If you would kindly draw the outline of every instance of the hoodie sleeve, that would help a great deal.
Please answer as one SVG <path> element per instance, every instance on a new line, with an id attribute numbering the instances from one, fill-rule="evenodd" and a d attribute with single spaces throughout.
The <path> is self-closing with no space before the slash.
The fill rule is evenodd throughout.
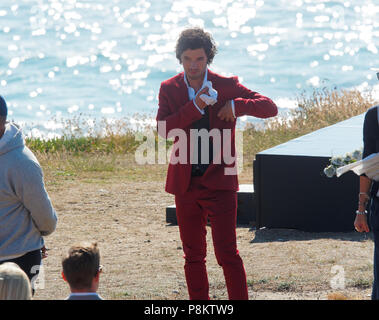
<path id="1" fill-rule="evenodd" d="M 46 236 L 55 231 L 57 220 L 57 216 L 45 187 L 43 179 L 43 173 L 39 164 L 31 160 L 23 161 L 22 166 L 18 166 L 18 171 L 14 174 L 17 178 L 14 185 L 16 194 L 19 200 L 30 213 L 31 217 L 42 236 Z"/>

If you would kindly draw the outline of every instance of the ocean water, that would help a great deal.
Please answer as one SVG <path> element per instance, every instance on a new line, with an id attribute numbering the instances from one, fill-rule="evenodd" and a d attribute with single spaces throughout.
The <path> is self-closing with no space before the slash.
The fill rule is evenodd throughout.
<path id="1" fill-rule="evenodd" d="M 174 54 L 176 40 L 180 32 L 187 26 L 200 26 L 212 33 L 219 51 L 209 69 L 224 75 L 238 75 L 241 82 L 249 88 L 272 98 L 282 111 L 296 107 L 296 98 L 303 92 L 310 92 L 315 88 L 356 88 L 377 93 L 379 83 L 372 68 L 379 67 L 379 5 L 377 1 L 270 0 L 186 0 L 182 1 L 164 0 L 156 1 L 104 0 L 1 0 L 0 5 L 0 94 L 6 98 L 9 106 L 9 117 L 19 122 L 31 124 L 39 131 L 57 132 L 59 120 L 84 115 L 90 118 L 122 118 L 137 119 L 136 114 L 154 118 L 157 108 L 157 99 L 160 83 L 182 70 Z"/>

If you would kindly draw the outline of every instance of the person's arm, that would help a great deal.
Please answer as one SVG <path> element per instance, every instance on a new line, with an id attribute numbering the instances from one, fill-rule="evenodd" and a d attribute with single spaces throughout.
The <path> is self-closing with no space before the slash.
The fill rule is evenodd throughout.
<path id="1" fill-rule="evenodd" d="M 368 228 L 366 209 L 369 199 L 369 193 L 371 185 L 371 180 L 367 177 L 362 175 L 361 177 L 360 175 L 360 190 L 358 198 L 359 198 L 358 203 L 358 207 L 356 217 L 354 223 L 355 229 L 359 232 L 369 232 L 369 226 Z"/>
<path id="2" fill-rule="evenodd" d="M 234 99 L 235 109 L 235 114 L 237 118 L 244 115 L 248 115 L 260 118 L 267 118 L 272 117 L 277 115 L 278 109 L 274 102 L 271 99 L 256 92 L 254 92 L 240 84 L 237 77 L 235 80 L 238 94 L 238 98 Z"/>
<path id="3" fill-rule="evenodd" d="M 356 217 L 354 223 L 355 229 L 359 232 L 369 232 L 369 227 L 368 227 L 366 211 L 367 205 L 369 201 L 370 196 L 370 192 L 372 181 L 365 175 L 361 175 L 359 181 L 359 186 L 358 205 Z M 365 116 L 363 128 L 363 140 L 364 144 L 363 153 L 362 157 L 364 158 L 371 154 L 376 152 L 376 140 L 375 133 L 377 129 L 377 120 L 376 113 L 377 111 L 376 108 L 367 112 Z"/>
<path id="4" fill-rule="evenodd" d="M 169 107 L 169 97 L 167 88 L 161 84 L 159 95 L 159 106 L 156 119 L 157 121 L 157 126 L 158 134 L 164 138 L 168 138 L 172 137 L 176 135 L 175 133 L 170 131 L 174 129 L 183 129 L 187 127 L 197 120 L 201 119 L 203 115 L 198 108 L 204 109 L 206 105 L 199 97 L 202 94 L 207 92 L 209 88 L 205 88 L 198 93 L 194 101 L 191 100 L 184 105 L 178 108 L 177 112 L 172 112 Z"/>
<path id="5" fill-rule="evenodd" d="M 223 120 L 233 120 L 238 117 L 246 115 L 252 116 L 260 118 L 267 118 L 272 117 L 277 115 L 278 109 L 274 102 L 271 99 L 256 92 L 254 92 L 244 86 L 239 82 L 237 77 L 233 77 L 234 84 L 233 85 L 236 98 L 232 100 L 227 101 L 225 105 L 218 114 L 218 117 Z"/>
<path id="6" fill-rule="evenodd" d="M 46 236 L 55 231 L 57 220 L 57 215 L 53 207 L 44 185 L 42 168 L 38 164 L 30 160 L 28 161 L 23 161 L 22 166 L 19 166 L 14 174 L 16 179 L 14 181 L 16 194 L 19 200 L 30 213 L 32 219 L 35 225 L 40 232 L 42 236 Z"/>

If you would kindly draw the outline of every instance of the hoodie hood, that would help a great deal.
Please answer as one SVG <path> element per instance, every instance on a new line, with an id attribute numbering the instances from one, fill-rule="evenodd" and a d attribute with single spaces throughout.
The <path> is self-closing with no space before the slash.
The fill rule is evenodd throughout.
<path id="1" fill-rule="evenodd" d="M 8 123 L 7 122 L 6 127 L 4 134 L 0 139 L 0 156 L 1 156 L 17 148 L 20 148 L 25 146 L 24 137 L 22 133 L 21 128 L 17 125 L 13 123 Z"/>

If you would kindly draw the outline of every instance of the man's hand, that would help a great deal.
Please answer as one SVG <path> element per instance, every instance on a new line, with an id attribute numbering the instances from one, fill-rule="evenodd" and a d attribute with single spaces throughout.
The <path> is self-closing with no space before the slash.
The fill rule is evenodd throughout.
<path id="1" fill-rule="evenodd" d="M 234 114 L 233 116 L 232 105 L 231 100 L 230 100 L 226 102 L 226 103 L 221 109 L 217 115 L 221 120 L 230 121 L 234 121 L 235 119 Z"/>
<path id="2" fill-rule="evenodd" d="M 199 91 L 195 98 L 195 102 L 197 106 L 201 109 L 203 109 L 208 105 L 199 97 L 203 94 L 209 94 L 209 89 L 210 88 L 206 87 Z"/>
<path id="3" fill-rule="evenodd" d="M 42 259 L 43 259 L 47 258 L 48 254 L 47 253 L 47 249 L 44 245 L 41 249 L 41 251 Z"/>
<path id="4" fill-rule="evenodd" d="M 369 232 L 369 228 L 367 222 L 367 218 L 365 214 L 357 214 L 355 219 L 354 224 L 356 231 L 361 232 Z"/>

